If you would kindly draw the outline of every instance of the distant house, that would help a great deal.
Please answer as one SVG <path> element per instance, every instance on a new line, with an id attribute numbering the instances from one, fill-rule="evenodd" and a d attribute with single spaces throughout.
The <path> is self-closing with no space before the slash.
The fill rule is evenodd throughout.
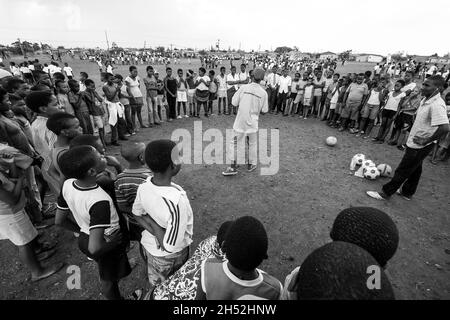
<path id="1" fill-rule="evenodd" d="M 381 63 L 384 59 L 384 57 L 380 55 L 372 54 L 360 54 L 355 56 L 355 61 L 358 62 L 364 62 L 377 63 Z"/>
<path id="2" fill-rule="evenodd" d="M 333 60 L 338 58 L 338 55 L 336 53 L 330 52 L 329 51 L 327 52 L 320 53 L 319 58 L 321 60 L 326 60 L 328 59 Z"/>

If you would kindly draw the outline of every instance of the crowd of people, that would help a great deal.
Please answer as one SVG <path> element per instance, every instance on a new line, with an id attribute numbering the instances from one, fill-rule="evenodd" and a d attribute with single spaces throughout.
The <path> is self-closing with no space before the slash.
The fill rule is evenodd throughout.
<path id="1" fill-rule="evenodd" d="M 101 95 L 87 73 L 82 71 L 78 80 L 67 63 L 61 69 L 56 61 L 44 66 L 37 60 L 22 63 L 31 74 L 11 64 L 12 73 L 0 68 L 0 237 L 8 239 L 19 248 L 19 255 L 32 274 L 32 281 L 38 281 L 54 274 L 62 268 L 61 264 L 44 267 L 42 262 L 55 253 L 55 244 L 41 242 L 38 231 L 47 227 L 48 218 L 77 237 L 80 251 L 97 263 L 103 295 L 108 299 L 123 299 L 117 283 L 132 272 L 127 253 L 131 242 L 138 242 L 147 268 L 147 291 L 136 290 L 132 297 L 141 299 L 394 299 L 394 292 L 383 269 L 398 247 L 398 232 L 393 222 L 385 213 L 373 208 L 349 208 L 338 214 L 330 234 L 332 242 L 315 250 L 286 278 L 284 285 L 276 278 L 257 268 L 267 258 L 268 238 L 264 225 L 254 217 L 245 216 L 218 226 L 218 234 L 201 242 L 192 256 L 189 249 L 194 237 L 194 215 L 186 191 L 171 180 L 180 170 L 177 145 L 171 140 L 155 140 L 146 144 L 129 141 L 120 145 L 119 140 L 127 140 L 142 129 L 185 117 L 199 117 L 203 110 L 205 117 L 212 115 L 236 115 L 235 130 L 239 140 L 254 130 L 258 114 L 266 112 L 303 119 L 316 118 L 341 131 L 372 139 L 374 143 L 384 143 L 393 125 L 389 144 L 404 148 L 417 111 L 422 104 L 418 87 L 414 81 L 416 73 L 410 70 L 392 77 L 387 71 L 340 75 L 335 72 L 336 64 L 329 61 L 298 61 L 291 64 L 282 57 L 272 60 L 254 59 L 252 70 L 245 62 L 239 65 L 240 73 L 230 59 L 230 73 L 222 65 L 218 74 L 201 66 L 198 71 L 166 68 L 166 76 L 161 80 L 155 67 L 148 65 L 144 79 L 139 78 L 137 67 L 131 64 L 126 78 L 110 69 L 101 72 Z M 435 70 L 424 83 L 427 98 L 440 97 L 446 81 Z M 367 284 L 367 266 L 378 266 L 381 271 L 381 290 L 371 290 Z M 447 158 L 450 137 L 446 133 L 437 145 L 434 160 Z M 125 169 L 116 158 L 105 153 L 110 145 L 121 146 L 121 156 L 129 165 Z M 407 172 L 383 190 L 384 196 L 392 194 L 393 186 L 408 179 L 412 172 Z M 234 163 L 223 175 L 236 175 L 238 166 Z M 414 172 L 416 184 L 407 190 L 414 193 L 421 173 Z M 144 124 L 142 114 L 144 106 L 148 115 L 148 124 Z M 380 127 L 373 139 L 370 132 L 378 123 Z M 249 163 L 249 171 L 256 169 L 256 163 Z M 55 207 L 48 194 L 57 199 Z M 107 127 L 112 132 L 107 140 Z M 450 106 L 450 94 L 445 99 Z"/>

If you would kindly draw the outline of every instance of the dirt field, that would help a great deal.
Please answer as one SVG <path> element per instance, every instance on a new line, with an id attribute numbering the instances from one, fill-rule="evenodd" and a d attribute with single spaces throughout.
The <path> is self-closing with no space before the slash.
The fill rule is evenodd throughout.
<path id="1" fill-rule="evenodd" d="M 349 175 L 349 165 L 352 155 L 362 153 L 377 163 L 388 163 L 395 169 L 403 154 L 394 147 L 373 144 L 345 133 L 340 133 L 313 119 L 303 120 L 272 115 L 265 115 L 260 118 L 260 128 L 278 128 L 280 133 L 280 168 L 278 174 L 271 176 L 260 176 L 258 170 L 252 173 L 242 172 L 236 177 L 222 177 L 223 165 L 185 165 L 174 181 L 184 187 L 189 196 L 194 213 L 194 247 L 204 238 L 214 233 L 223 221 L 244 215 L 252 215 L 263 221 L 269 236 L 269 259 L 260 267 L 282 281 L 293 268 L 300 264 L 312 250 L 330 241 L 329 233 L 333 220 L 340 210 L 350 206 L 372 206 L 383 210 L 393 218 L 400 232 L 400 243 L 398 251 L 387 267 L 387 273 L 392 283 L 398 299 L 450 299 L 450 218 L 448 214 L 450 187 L 448 180 L 450 170 L 448 164 L 433 166 L 425 160 L 422 178 L 416 196 L 409 202 L 395 195 L 390 202 L 379 202 L 365 196 L 365 190 L 378 190 L 386 180 L 369 181 Z M 67 275 L 64 269 L 54 276 L 35 285 L 27 281 L 28 273 L 18 259 L 14 246 L 6 241 L 0 241 L 0 299 L 101 299 L 95 262 L 89 261 L 78 251 L 76 238 L 71 234 L 53 227 L 46 232 L 45 238 L 58 241 L 58 252 L 49 262 L 63 261 L 68 265 L 76 265 L 81 267 L 82 290 L 68 290 L 66 286 Z M 148 141 L 160 138 L 170 138 L 173 130 L 180 127 L 193 131 L 193 118 L 166 123 L 160 128 L 144 129 L 131 140 Z M 136 247 L 130 251 L 129 257 L 134 258 L 138 263 L 133 272 L 121 285 L 125 294 L 145 285 L 145 268 Z M 203 129 L 217 128 L 223 131 L 232 127 L 234 116 L 214 116 L 207 119 L 202 118 Z M 97 73 L 96 64 L 77 61 L 70 64 L 77 75 L 81 71 L 87 71 L 91 76 Z M 357 72 L 373 69 L 371 64 L 347 64 L 340 72 Z M 326 147 L 323 140 L 332 134 L 339 140 L 335 148 Z M 119 148 L 109 149 L 109 154 L 118 155 Z M 118 71 L 125 76 L 127 67 L 120 66 Z M 140 76 L 144 76 L 144 66 L 139 66 Z M 99 84 L 97 75 L 91 77 Z M 157 66 L 159 72 L 163 71 L 163 66 Z"/>

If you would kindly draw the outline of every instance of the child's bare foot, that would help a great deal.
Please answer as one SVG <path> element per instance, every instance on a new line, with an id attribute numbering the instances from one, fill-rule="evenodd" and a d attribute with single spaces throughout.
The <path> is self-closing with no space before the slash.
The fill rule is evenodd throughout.
<path id="1" fill-rule="evenodd" d="M 57 265 L 50 267 L 44 268 L 41 273 L 33 274 L 35 275 L 32 274 L 31 280 L 32 282 L 36 282 L 49 277 L 54 274 L 61 270 L 64 265 L 63 263 L 58 263 Z"/>

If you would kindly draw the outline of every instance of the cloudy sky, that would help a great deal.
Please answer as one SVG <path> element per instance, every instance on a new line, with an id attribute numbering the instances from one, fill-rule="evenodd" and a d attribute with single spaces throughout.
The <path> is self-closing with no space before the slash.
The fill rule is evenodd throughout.
<path id="1" fill-rule="evenodd" d="M 328 51 L 339 52 L 349 49 L 358 52 L 386 54 L 402 51 L 419 54 L 444 54 L 450 51 L 448 43 L 450 0 L 421 1 L 417 0 L 374 0 L 370 1 L 354 0 L 268 0 L 261 1 L 233 0 L 123 0 L 119 1 L 105 0 L 0 0 L 1 15 L 0 24 L 0 44 L 9 44 L 19 38 L 33 42 L 40 42 L 69 47 L 106 47 L 105 30 L 107 30 L 110 42 L 126 47 L 142 47 L 145 40 L 147 47 L 174 45 L 178 47 L 208 48 L 220 39 L 221 48 L 233 48 L 270 50 L 282 45 L 296 46 L 303 51 L 315 52 Z"/>

